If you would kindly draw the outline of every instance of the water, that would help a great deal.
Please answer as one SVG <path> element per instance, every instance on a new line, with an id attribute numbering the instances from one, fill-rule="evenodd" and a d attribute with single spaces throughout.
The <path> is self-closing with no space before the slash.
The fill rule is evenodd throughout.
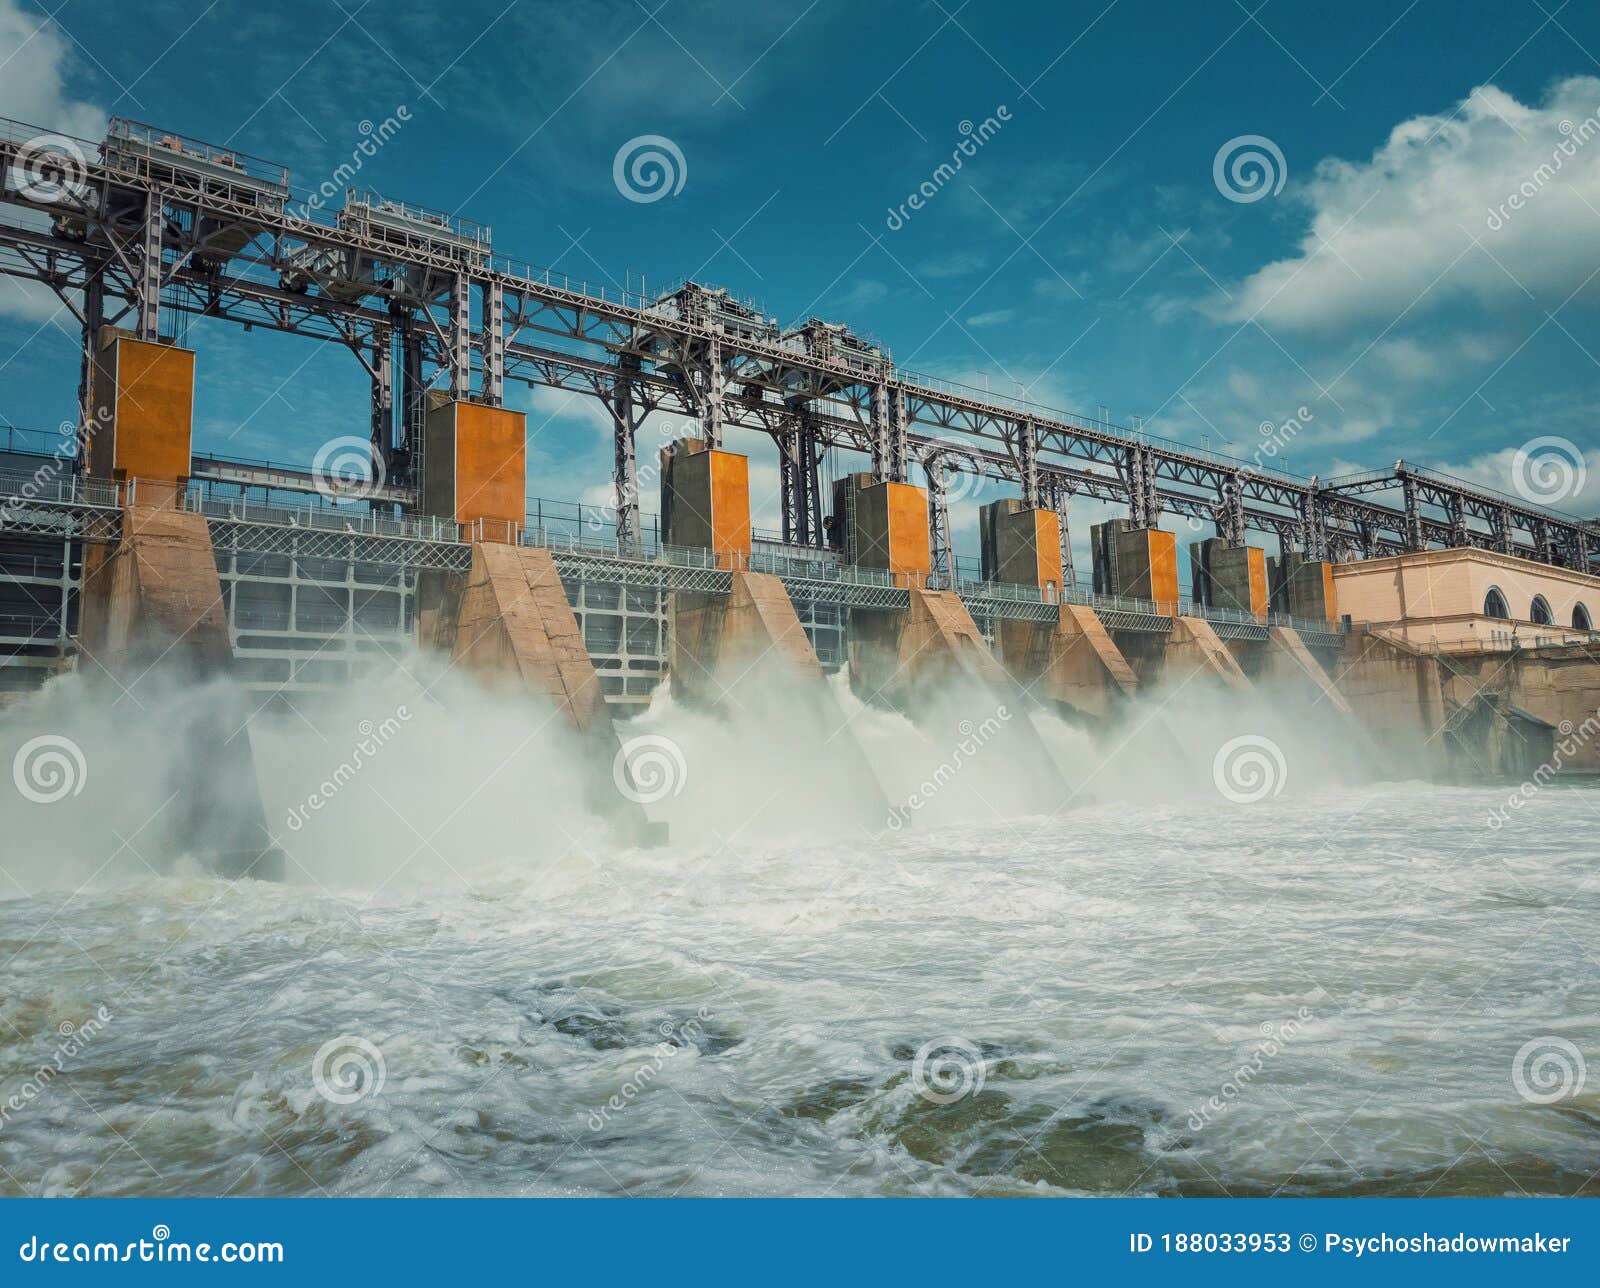
<path id="1" fill-rule="evenodd" d="M 661 705 L 630 732 L 674 738 L 687 772 L 682 792 L 649 807 L 676 825 L 667 848 L 629 849 L 589 820 L 563 740 L 528 709 L 394 676 L 301 716 L 258 714 L 251 730 L 270 815 L 293 859 L 288 885 L 210 880 L 181 858 L 140 852 L 140 820 L 160 804 L 160 722 L 97 715 L 69 684 L 4 718 L 0 753 L 45 729 L 69 733 L 84 755 L 86 790 L 46 805 L 4 798 L 8 899 L 0 909 L 0 1137 L 0 1192 L 11 1194 L 1593 1194 L 1600 1161 L 1600 1068 L 1581 1078 L 1572 1053 L 1600 1062 L 1600 895 L 1593 838 L 1600 792 L 1546 787 L 1497 830 L 1486 822 L 1508 790 L 1362 781 L 1343 736 L 1270 702 L 1250 707 L 1201 694 L 1161 716 L 1175 759 L 1144 739 L 1117 751 L 1051 719 L 1033 723 L 1068 781 L 1055 812 L 1027 813 L 1014 790 L 1021 731 L 1006 724 L 897 831 L 869 813 L 829 816 L 830 754 L 790 754 L 777 798 L 759 790 L 775 767 L 749 728 Z M 925 728 L 847 703 L 854 732 L 897 796 L 950 759 L 960 729 Z M 1222 797 L 1210 774 L 1215 748 L 1251 729 L 1282 751 L 1284 791 L 1246 805 Z M 381 743 L 294 831 L 286 821 L 363 737 Z"/>

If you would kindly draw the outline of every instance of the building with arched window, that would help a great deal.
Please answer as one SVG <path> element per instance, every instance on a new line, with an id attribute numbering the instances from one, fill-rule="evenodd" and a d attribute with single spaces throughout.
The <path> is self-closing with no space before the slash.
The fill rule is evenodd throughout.
<path id="1" fill-rule="evenodd" d="M 1356 624 L 1364 624 L 1416 646 L 1466 652 L 1493 651 L 1586 639 L 1593 628 L 1593 608 L 1600 603 L 1600 577 L 1479 548 L 1461 547 L 1336 564 L 1332 570 L 1338 610 Z"/>

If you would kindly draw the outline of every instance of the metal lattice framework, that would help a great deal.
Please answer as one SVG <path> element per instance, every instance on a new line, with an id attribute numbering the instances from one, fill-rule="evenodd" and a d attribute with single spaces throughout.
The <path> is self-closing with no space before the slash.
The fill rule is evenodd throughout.
<path id="1" fill-rule="evenodd" d="M 286 168 L 126 121 L 114 121 L 106 140 L 63 144 L 59 134 L 0 120 L 0 272 L 53 288 L 84 327 L 86 371 L 92 337 L 106 324 L 158 339 L 164 321 L 201 316 L 337 342 L 352 352 L 372 379 L 370 434 L 388 483 L 373 499 L 412 509 L 420 493 L 422 412 L 430 389 L 498 406 L 511 379 L 596 396 L 608 407 L 615 427 L 614 476 L 617 540 L 626 549 L 640 539 L 636 430 L 651 411 L 682 415 L 715 445 L 731 426 L 769 434 L 779 450 L 785 542 L 822 545 L 820 453 L 834 447 L 866 454 L 876 477 L 903 481 L 920 464 L 929 484 L 936 573 L 953 569 L 943 483 L 949 472 L 977 471 L 1015 482 L 1026 500 L 1064 510 L 1076 494 L 1125 505 L 1135 522 L 1152 525 L 1165 513 L 1205 522 L 1234 539 L 1254 528 L 1314 557 L 1369 557 L 1437 546 L 1475 545 L 1588 571 L 1600 552 L 1600 527 L 1411 466 L 1324 484 L 1073 415 L 897 370 L 884 349 L 841 326 L 813 318 L 787 331 L 722 291 L 688 282 L 657 298 L 587 286 L 493 252 L 488 228 L 353 189 L 336 212 L 296 201 Z M 311 473 L 196 458 L 194 477 L 303 490 Z M 1399 506 L 1374 499 L 1389 488 L 1403 493 Z"/>

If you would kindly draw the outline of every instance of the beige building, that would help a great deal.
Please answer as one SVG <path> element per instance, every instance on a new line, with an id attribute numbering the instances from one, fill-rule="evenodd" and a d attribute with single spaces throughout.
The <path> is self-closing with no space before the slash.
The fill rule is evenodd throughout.
<path id="1" fill-rule="evenodd" d="M 1600 639 L 1594 628 L 1600 620 L 1600 578 L 1481 549 L 1460 547 L 1340 564 L 1333 569 L 1339 614 L 1414 646 L 1453 652 L 1500 651 L 1516 646 L 1527 648 Z"/>

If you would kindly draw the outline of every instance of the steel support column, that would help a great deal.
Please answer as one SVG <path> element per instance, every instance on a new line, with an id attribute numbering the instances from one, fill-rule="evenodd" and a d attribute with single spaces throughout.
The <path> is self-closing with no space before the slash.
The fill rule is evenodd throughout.
<path id="1" fill-rule="evenodd" d="M 1159 522 L 1160 504 L 1154 477 L 1154 462 L 1145 444 L 1135 441 L 1126 451 L 1123 464 L 1129 496 L 1129 517 L 1135 526 L 1141 528 L 1154 526 Z"/>
<path id="2" fill-rule="evenodd" d="M 820 483 L 818 472 L 819 459 L 816 431 L 809 412 L 802 407 L 796 407 L 793 430 L 778 437 L 782 538 L 785 543 L 806 546 L 822 543 Z"/>
<path id="3" fill-rule="evenodd" d="M 1510 554 L 1512 549 L 1512 527 L 1510 511 L 1505 507 L 1500 507 L 1490 513 L 1491 540 L 1493 549 L 1504 554 Z"/>
<path id="4" fill-rule="evenodd" d="M 1328 537 L 1325 519 L 1320 503 L 1315 477 L 1312 484 L 1301 499 L 1299 525 L 1301 546 L 1308 560 L 1326 560 L 1328 551 Z"/>
<path id="5" fill-rule="evenodd" d="M 635 410 L 633 375 L 637 375 L 641 365 L 637 356 L 625 354 L 618 359 L 618 373 L 614 385 L 614 396 L 608 403 L 613 422 L 613 488 L 616 538 L 620 549 L 633 550 L 640 546 L 640 502 L 637 465 L 636 431 L 646 412 Z"/>
<path id="6" fill-rule="evenodd" d="M 163 256 L 162 243 L 164 228 L 164 198 L 160 189 L 152 189 L 148 197 L 141 239 L 137 309 L 137 338 L 154 344 L 159 338 L 161 273 Z"/>
<path id="7" fill-rule="evenodd" d="M 874 385 L 871 390 L 869 417 L 870 439 L 870 471 L 875 480 L 883 480 L 890 477 L 890 461 L 892 456 L 889 402 L 889 390 L 887 384 L 881 382 Z"/>
<path id="8" fill-rule="evenodd" d="M 1413 552 L 1424 550 L 1427 544 L 1422 525 L 1417 483 L 1408 476 L 1402 478 L 1402 489 L 1404 505 L 1404 539 L 1407 550 Z"/>
<path id="9" fill-rule="evenodd" d="M 933 573 L 948 579 L 947 584 L 953 584 L 955 573 L 946 490 L 946 468 L 942 454 L 936 453 L 925 460 L 925 470 L 928 486 L 928 508 Z"/>
<path id="10" fill-rule="evenodd" d="M 1241 474 L 1235 473 L 1223 480 L 1216 517 L 1216 525 L 1219 536 L 1231 542 L 1242 544 L 1245 540 L 1245 520 L 1243 480 Z"/>
<path id="11" fill-rule="evenodd" d="M 1019 422 L 1017 442 L 1020 479 L 1023 505 L 1035 509 L 1041 506 L 1041 498 L 1037 454 L 1037 431 L 1035 423 L 1030 418 Z"/>
<path id="12" fill-rule="evenodd" d="M 81 471 L 87 466 L 89 437 L 96 417 L 96 396 L 93 386 L 96 350 L 104 320 L 104 294 L 102 274 L 96 272 L 89 275 L 83 295 L 83 325 L 80 367 L 78 426 L 77 441 L 78 445 L 77 468 Z"/>
<path id="13" fill-rule="evenodd" d="M 1062 569 L 1062 582 L 1063 590 L 1076 587 L 1069 527 L 1069 511 L 1073 494 L 1066 480 L 1059 476 L 1052 478 L 1049 490 L 1051 502 L 1058 519 L 1059 545 Z"/>
<path id="14" fill-rule="evenodd" d="M 393 362 L 393 334 L 388 326 L 378 325 L 373 328 L 373 344 L 370 361 L 371 377 L 371 437 L 375 462 L 382 468 L 383 473 L 374 477 L 388 478 L 393 449 L 394 395 Z"/>
<path id="15" fill-rule="evenodd" d="M 408 311 L 402 310 L 398 313 L 401 354 L 402 451 L 405 480 L 420 490 L 423 480 L 423 432 L 426 413 L 426 388 L 423 376 L 423 358 L 422 339 L 416 327 L 414 318 Z"/>
<path id="16" fill-rule="evenodd" d="M 725 376 L 721 340 L 714 336 L 707 342 L 703 374 L 704 382 L 699 410 L 702 435 L 710 448 L 719 450 L 723 445 Z"/>
<path id="17" fill-rule="evenodd" d="M 889 391 L 888 400 L 888 460 L 889 476 L 893 481 L 906 482 L 909 478 L 909 416 L 904 390 L 896 388 Z"/>
<path id="18" fill-rule="evenodd" d="M 471 308 L 471 280 L 466 274 L 456 276 L 452 291 L 449 372 L 451 397 L 462 401 L 471 397 L 471 363 L 472 341 Z"/>
<path id="19" fill-rule="evenodd" d="M 487 284 L 484 294 L 483 381 L 483 399 L 489 406 L 501 407 L 504 399 L 505 351 L 505 316 L 503 287 L 497 279 Z"/>
<path id="20" fill-rule="evenodd" d="M 1540 561 L 1548 563 L 1555 563 L 1554 545 L 1550 525 L 1541 519 L 1533 522 L 1532 533 L 1537 556 Z"/>
<path id="21" fill-rule="evenodd" d="M 1449 545 L 1453 548 L 1462 548 L 1471 544 L 1468 532 L 1463 498 L 1458 495 L 1450 494 L 1445 497 L 1445 509 L 1450 529 Z"/>

